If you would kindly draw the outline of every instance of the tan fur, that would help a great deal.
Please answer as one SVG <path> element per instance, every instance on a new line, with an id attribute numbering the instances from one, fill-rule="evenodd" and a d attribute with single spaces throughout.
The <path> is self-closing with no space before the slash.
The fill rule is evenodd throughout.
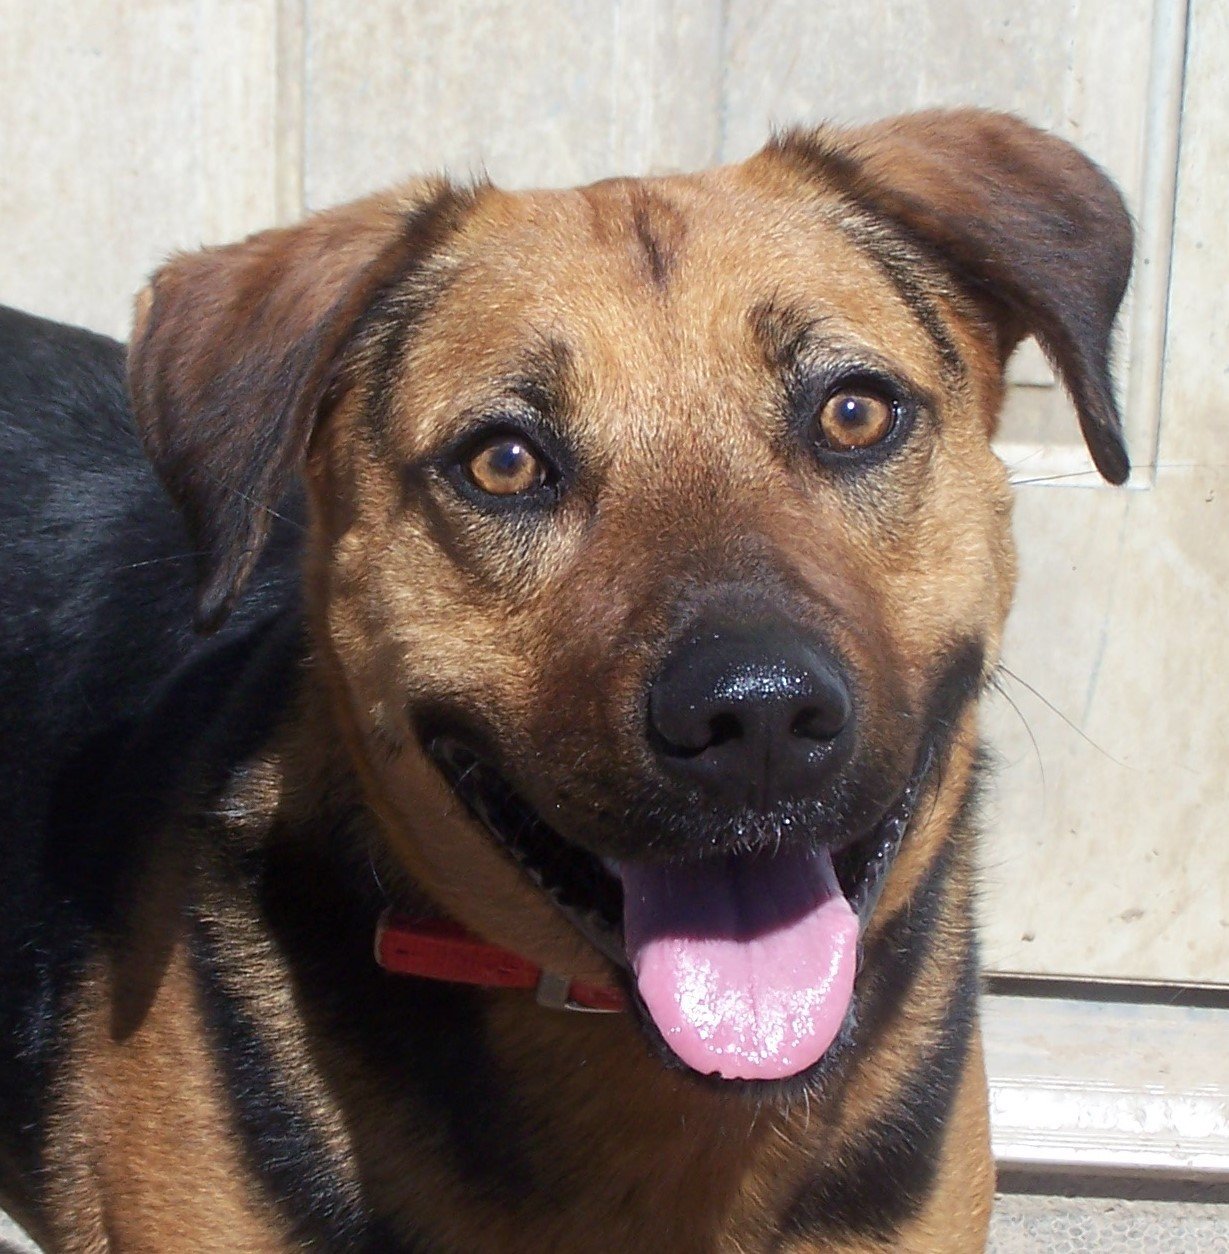
<path id="1" fill-rule="evenodd" d="M 175 1250 L 275 1252 L 286 1250 L 283 1228 L 267 1204 L 251 1186 L 233 1138 L 228 1104 L 218 1086 L 215 1059 L 210 1056 L 196 1004 L 193 981 L 178 945 L 170 955 L 153 1002 L 133 1034 L 117 1040 L 111 1022 L 117 974 L 99 971 L 71 1026 L 73 1043 L 48 1140 L 51 1157 L 62 1166 L 50 1178 L 47 1209 L 52 1218 L 46 1236 L 49 1248 L 77 1254 L 109 1254 L 114 1251 L 160 1254 Z"/>
<path id="2" fill-rule="evenodd" d="M 519 992 L 486 995 L 483 1036 L 518 1108 L 531 1113 L 530 1174 L 552 1185 L 510 1197 L 477 1192 L 450 1163 L 447 1127 L 411 1085 L 390 1085 L 310 996 L 255 891 L 236 890 L 211 862 L 307 851 L 337 837 L 321 816 L 344 814 L 387 895 L 449 917 L 550 970 L 601 983 L 616 975 L 465 809 L 426 752 L 415 717 L 437 702 L 480 713 L 522 795 L 562 831 L 606 849 L 637 834 L 600 828 L 614 781 L 634 780 L 646 691 L 679 608 L 677 588 L 752 584 L 828 640 L 859 682 L 861 741 L 888 795 L 899 795 L 929 735 L 935 686 L 962 645 L 975 644 L 984 680 L 995 667 L 1015 577 L 1007 474 L 991 450 L 1007 352 L 1028 329 L 1044 336 L 1074 393 L 1099 464 L 1119 469 L 1102 344 L 1082 344 L 1027 252 L 1004 239 L 988 277 L 975 272 L 1002 210 L 990 192 L 1019 175 L 1020 222 L 1043 233 L 1049 174 L 1090 211 L 1089 251 L 1114 213 L 1112 190 L 1086 161 L 1017 122 L 963 112 L 864 129 L 783 138 L 746 163 L 697 175 L 605 182 L 577 191 L 512 193 L 420 183 L 233 246 L 171 261 L 140 300 L 131 363 L 136 412 L 151 456 L 201 542 L 201 622 L 218 622 L 255 563 L 278 492 L 302 469 L 312 507 L 304 562 L 311 653 L 293 711 L 199 827 L 201 867 L 176 839 L 159 846 L 135 955 L 101 966 L 78 1008 L 52 1136 L 51 1234 L 59 1249 L 287 1249 L 287 1229 L 250 1174 L 207 1046 L 176 922 L 186 891 L 225 939 L 220 985 L 268 1034 L 277 1073 L 289 1079 L 342 1194 L 444 1250 L 748 1254 L 773 1250 L 971 1251 L 984 1247 L 993 1179 L 981 1045 L 974 1027 L 926 1195 L 888 1237 L 788 1227 L 820 1172 L 840 1174 L 867 1131 L 891 1119 L 918 1067 L 940 1047 L 968 972 L 973 867 L 960 817 L 976 762 L 976 710 L 961 703 L 864 940 L 869 949 L 910 908 L 945 851 L 952 868 L 913 987 L 828 1089 L 758 1104 L 701 1085 L 648 1052 L 630 1015 L 589 1019 L 550 1013 Z M 801 319 L 825 358 L 891 369 L 930 402 L 888 465 L 859 475 L 821 471 L 781 433 L 775 340 Z M 546 372 L 584 465 L 547 522 L 524 534 L 464 505 L 433 461 L 473 416 L 508 408 L 511 382 L 527 369 Z M 1086 284 L 1112 321 L 1121 249 Z"/>

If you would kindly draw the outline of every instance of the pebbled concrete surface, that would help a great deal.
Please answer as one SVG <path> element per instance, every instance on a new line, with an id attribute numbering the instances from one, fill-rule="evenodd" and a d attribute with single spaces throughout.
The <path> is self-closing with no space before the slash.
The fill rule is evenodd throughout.
<path id="1" fill-rule="evenodd" d="M 998 1198 L 989 1249 L 994 1254 L 1229 1254 L 1229 1204 L 1130 1200 L 1115 1198 L 1062 1197 L 1026 1194 L 1007 1194 Z M 0 1213 L 0 1254 L 39 1254 L 36 1248 L 11 1221 Z"/>
<path id="2" fill-rule="evenodd" d="M 1224 1204 L 1011 1194 L 1000 1197 L 996 1205 L 990 1247 L 992 1254 L 1170 1254 L 1229 1254 L 1229 1205 Z"/>

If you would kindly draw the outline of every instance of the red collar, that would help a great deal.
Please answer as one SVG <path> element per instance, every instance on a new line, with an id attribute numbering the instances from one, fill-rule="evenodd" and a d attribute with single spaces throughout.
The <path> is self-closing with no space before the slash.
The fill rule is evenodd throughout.
<path id="1" fill-rule="evenodd" d="M 452 921 L 433 919 L 415 921 L 386 910 L 378 921 L 375 938 L 376 963 L 391 973 L 497 988 L 535 989 L 538 1003 L 553 1009 L 607 1012 L 625 1011 L 626 998 L 620 989 L 585 983 L 542 969 L 518 955 L 485 942 Z"/>

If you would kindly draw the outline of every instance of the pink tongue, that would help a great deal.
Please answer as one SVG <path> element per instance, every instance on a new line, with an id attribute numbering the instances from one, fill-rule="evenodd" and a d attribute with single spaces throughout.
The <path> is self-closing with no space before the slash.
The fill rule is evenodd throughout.
<path id="1" fill-rule="evenodd" d="M 836 1037 L 849 1007 L 856 965 L 857 919 L 839 888 L 829 853 L 798 851 L 766 856 L 730 858 L 688 867 L 622 866 L 625 939 L 643 1003 L 669 1046 L 690 1068 L 730 1079 L 778 1079 L 794 1075 L 818 1061 Z"/>

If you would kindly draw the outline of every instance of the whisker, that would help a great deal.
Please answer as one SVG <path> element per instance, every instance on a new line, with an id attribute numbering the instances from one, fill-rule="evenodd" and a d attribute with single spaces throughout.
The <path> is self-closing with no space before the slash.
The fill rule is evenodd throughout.
<path id="1" fill-rule="evenodd" d="M 1136 769 L 1112 755 L 1093 739 L 1069 717 L 1033 686 L 1000 661 L 998 670 L 1018 683 L 1043 704 L 1083 740 L 1109 761 L 1124 769 L 1131 770 Z M 1000 685 L 999 692 L 1003 691 Z"/>
<path id="2" fill-rule="evenodd" d="M 1209 469 L 1225 469 L 1229 463 L 1220 463 L 1196 461 L 1188 462 L 1169 462 L 1141 463 L 1134 465 L 1133 469 L 1140 471 Z M 1074 478 L 1083 478 L 1096 473 L 1091 464 L 1087 469 L 1023 478 L 1012 478 L 1009 483 L 1012 487 L 1059 481 Z M 1013 464 L 1008 470 L 1014 471 L 1022 462 Z"/>
<path id="3" fill-rule="evenodd" d="M 192 553 L 169 555 L 130 563 L 113 568 L 112 573 L 118 573 L 150 566 L 195 559 L 205 555 L 201 552 L 190 552 Z"/>
<path id="4" fill-rule="evenodd" d="M 1002 685 L 997 674 L 990 681 L 995 690 L 999 693 L 1012 709 L 1024 728 L 1030 740 L 1040 773 L 1042 789 L 1042 812 L 1044 816 L 1048 802 L 1047 780 L 1044 759 L 1041 753 L 1038 741 L 1028 720 L 1021 710 L 1018 704 Z"/>

